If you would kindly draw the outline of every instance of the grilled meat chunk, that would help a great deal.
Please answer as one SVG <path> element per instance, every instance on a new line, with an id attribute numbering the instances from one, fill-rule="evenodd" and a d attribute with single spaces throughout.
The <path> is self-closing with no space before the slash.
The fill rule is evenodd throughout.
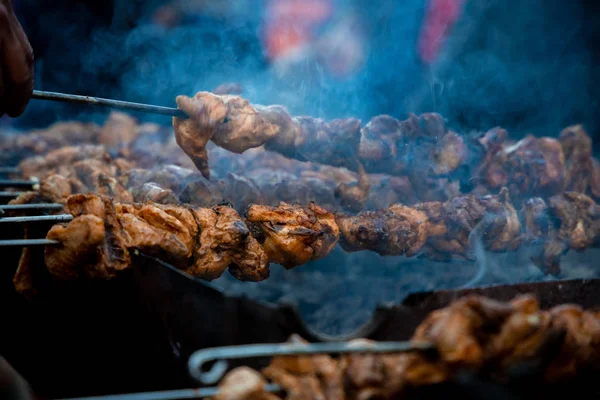
<path id="1" fill-rule="evenodd" d="M 127 147 L 131 143 L 135 141 L 140 133 L 137 122 L 134 118 L 125 113 L 112 111 L 107 120 L 103 126 L 99 134 L 98 141 L 109 148 L 116 149 Z"/>
<path id="2" fill-rule="evenodd" d="M 279 398 L 265 391 L 266 379 L 258 372 L 247 367 L 238 367 L 229 372 L 219 385 L 219 389 L 218 394 L 213 398 L 216 400 L 274 400 Z"/>
<path id="3" fill-rule="evenodd" d="M 544 383 L 558 383 L 573 378 L 579 373 L 588 373 L 593 377 L 600 368 L 600 319 L 598 313 L 582 310 L 579 306 L 567 305 L 557 306 L 547 311 L 540 310 L 537 300 L 532 295 L 524 295 L 506 303 L 477 296 L 468 296 L 457 300 L 448 306 L 432 312 L 417 328 L 411 339 L 412 343 L 431 343 L 436 349 L 436 354 L 415 352 L 395 354 L 350 354 L 341 356 L 338 360 L 326 355 L 274 357 L 269 366 L 262 371 L 263 376 L 280 385 L 286 393 L 285 398 L 312 399 L 373 399 L 389 399 L 402 398 L 410 388 L 414 390 L 427 385 L 452 381 L 466 370 L 493 382 L 508 382 L 520 367 L 526 365 L 532 371 L 531 385 L 540 377 Z M 363 345 L 376 342 L 358 338 L 354 343 Z M 296 336 L 289 340 L 298 343 L 304 342 Z M 522 385 L 527 383 L 520 377 Z"/>
<path id="4" fill-rule="evenodd" d="M 427 240 L 428 218 L 424 212 L 397 204 L 385 209 L 374 211 L 364 211 L 355 216 L 349 216 L 341 215 L 336 217 L 336 221 L 341 233 L 341 245 L 347 251 L 370 250 L 382 255 L 401 255 L 405 254 L 409 256 L 417 254 L 423 246 Z"/>
<path id="5" fill-rule="evenodd" d="M 234 209 L 226 206 L 221 206 L 211 209 L 193 209 L 200 231 L 199 244 L 195 251 L 195 264 L 185 271 L 195 276 L 201 276 L 205 279 L 216 279 L 229 267 L 229 271 L 238 279 L 242 280 L 259 281 L 265 279 L 269 276 L 269 259 L 266 252 L 252 236 L 248 228 Z"/>
<path id="6" fill-rule="evenodd" d="M 265 143 L 265 141 L 277 134 L 278 128 L 267 121 L 250 105 L 248 101 L 238 96 L 226 95 L 217 95 L 207 92 L 199 92 L 192 98 L 185 96 L 177 96 L 178 106 L 191 117 L 185 120 L 174 118 L 173 122 L 177 142 L 207 179 L 210 175 L 206 146 L 210 139 L 221 147 L 236 153 L 241 153 L 250 148 L 257 147 Z"/>
<path id="7" fill-rule="evenodd" d="M 59 148 L 50 152 L 44 156 L 39 156 L 28 158 L 19 164 L 19 168 L 24 177 L 42 177 L 56 169 L 62 166 L 72 164 L 77 161 L 94 159 L 105 162 L 109 162 L 111 158 L 103 146 L 91 145 L 85 145 L 81 146 L 68 146 Z"/>
<path id="8" fill-rule="evenodd" d="M 149 201 L 154 203 L 163 204 L 175 204 L 179 203 L 178 197 L 174 194 L 172 190 L 166 189 L 155 183 L 149 182 L 137 187 L 132 189 L 132 194 L 134 201 L 139 202 L 144 202 Z"/>
<path id="9" fill-rule="evenodd" d="M 189 273 L 209 280 L 217 278 L 228 268 L 235 277 L 241 280 L 259 281 L 269 277 L 269 259 L 262 247 L 250 233 L 249 229 L 236 211 L 228 206 L 220 206 L 210 209 L 157 204 L 153 203 L 141 204 L 113 203 L 109 198 L 91 195 L 74 195 L 67 199 L 66 210 L 76 218 L 68 224 L 54 226 L 48 237 L 62 242 L 63 246 L 49 249 L 46 254 L 46 263 L 51 272 L 66 279 L 83 275 L 93 278 L 112 278 L 120 271 L 131 266 L 130 251 L 135 249 L 160 258 Z M 92 230 L 89 219 L 103 227 L 103 230 Z M 78 245 L 82 250 L 76 252 Z"/>
<path id="10" fill-rule="evenodd" d="M 264 237 L 262 244 L 270 260 L 278 263 L 288 269 L 325 256 L 333 249 L 339 239 L 339 230 L 333 215 L 312 202 L 306 207 L 295 206 L 284 203 L 276 207 L 253 205 L 247 210 L 247 220 L 258 228 Z"/>
<path id="11" fill-rule="evenodd" d="M 73 279 L 78 277 L 82 273 L 82 269 L 86 265 L 96 263 L 97 251 L 102 243 L 105 239 L 105 230 L 104 221 L 100 218 L 91 214 L 78 216 L 68 224 L 65 225 L 61 224 L 53 226 L 47 235 L 47 239 L 59 241 L 61 244 L 58 246 L 48 246 L 45 251 L 45 260 L 47 269 L 52 275 L 61 279 Z"/>

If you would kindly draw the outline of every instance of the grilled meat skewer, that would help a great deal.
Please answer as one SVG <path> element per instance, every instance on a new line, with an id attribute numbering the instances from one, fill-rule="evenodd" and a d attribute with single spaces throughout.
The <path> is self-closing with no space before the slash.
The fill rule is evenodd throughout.
<path id="1" fill-rule="evenodd" d="M 558 274 L 560 256 L 570 249 L 579 250 L 597 245 L 600 237 L 600 207 L 587 196 L 574 192 L 553 196 L 546 201 L 536 198 L 530 200 L 519 215 L 510 201 L 507 189 L 496 196 L 465 195 L 446 202 L 421 203 L 411 207 L 398 204 L 380 210 L 363 212 L 356 215 L 333 214 L 311 202 L 305 207 L 283 203 L 277 206 L 250 205 L 244 219 L 231 207 L 224 205 L 208 208 L 185 206 L 115 202 L 106 197 L 89 194 L 69 196 L 65 210 L 75 218 L 66 225 L 54 225 L 46 238 L 64 244 L 46 248 L 46 265 L 52 274 L 63 279 L 70 279 L 82 275 L 91 278 L 110 279 L 131 265 L 130 252 L 136 249 L 158 257 L 195 276 L 210 280 L 218 278 L 227 268 L 237 279 L 259 281 L 268 278 L 270 261 L 290 268 L 327 256 L 339 241 L 346 251 L 372 250 L 382 255 L 420 255 L 438 260 L 448 260 L 454 257 L 474 259 L 473 251 L 478 240 L 487 251 L 513 251 L 521 246 L 537 242 L 543 243 L 533 260 L 548 274 Z"/>
<path id="2" fill-rule="evenodd" d="M 517 143 L 508 143 L 506 131 L 496 128 L 480 136 L 462 135 L 447 129 L 444 119 L 439 114 L 427 113 L 419 116 L 411 115 L 405 122 L 386 115 L 376 116 L 361 128 L 361 121 L 351 118 L 327 122 L 321 119 L 306 117 L 291 117 L 284 107 L 252 105 L 240 96 L 199 92 L 193 97 L 179 96 L 176 103 L 190 118 L 185 120 L 175 117 L 173 123 L 177 142 L 205 177 L 210 177 L 207 146 L 209 142 L 234 153 L 241 153 L 260 146 L 289 158 L 357 170 L 363 167 L 367 173 L 380 173 L 408 177 L 420 200 L 447 200 L 458 194 L 480 186 L 479 191 L 494 192 L 507 185 L 514 200 L 535 196 L 550 196 L 565 190 L 573 190 L 600 197 L 600 167 L 591 155 L 591 141 L 581 126 L 568 127 L 562 132 L 559 139 L 528 136 Z"/>
<path id="3" fill-rule="evenodd" d="M 535 377 L 539 377 L 538 383 L 558 383 L 567 381 L 582 373 L 593 378 L 600 369 L 600 320 L 598 313 L 584 310 L 575 305 L 560 305 L 548 310 L 541 310 L 538 301 L 532 295 L 523 295 L 507 303 L 477 296 L 464 297 L 444 308 L 432 312 L 416 329 L 410 342 L 434 344 L 438 355 L 415 352 L 398 354 L 350 354 L 335 358 L 329 355 L 299 356 L 274 356 L 269 366 L 260 372 L 244 367 L 236 368 L 228 373 L 219 385 L 220 391 L 213 399 L 224 400 L 255 398 L 260 399 L 364 399 L 368 398 L 389 399 L 402 397 L 408 390 L 452 380 L 466 370 L 492 382 L 508 382 L 523 366 L 528 366 Z M 268 381 L 280 385 L 283 395 L 268 393 L 264 388 Z M 366 345 L 373 342 L 363 339 L 358 339 L 350 343 Z M 304 342 L 300 337 L 291 336 L 290 343 Z"/>

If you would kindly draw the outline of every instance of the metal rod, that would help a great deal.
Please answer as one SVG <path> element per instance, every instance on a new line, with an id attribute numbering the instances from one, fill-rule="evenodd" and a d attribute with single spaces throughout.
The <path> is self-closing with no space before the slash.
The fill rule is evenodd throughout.
<path id="1" fill-rule="evenodd" d="M 14 192 L 4 191 L 0 191 L 0 197 L 16 197 L 20 196 L 23 192 Z"/>
<path id="2" fill-rule="evenodd" d="M 128 394 L 101 396 L 86 397 L 63 399 L 64 400 L 164 400 L 177 399 L 214 397 L 218 392 L 218 388 L 214 387 L 210 387 L 208 388 L 186 389 L 152 392 L 132 393 Z M 280 386 L 273 384 L 265 384 L 265 390 L 269 392 L 277 392 L 281 390 Z"/>
<path id="3" fill-rule="evenodd" d="M 4 180 L 0 179 L 0 187 L 32 187 L 37 184 L 39 184 L 39 181 L 35 180 Z"/>
<path id="4" fill-rule="evenodd" d="M 92 105 L 147 113 L 180 117 L 181 118 L 189 118 L 181 109 L 166 107 L 116 100 L 86 96 L 66 94 L 53 92 L 49 92 L 34 90 L 33 93 L 32 98 L 37 99 L 89 105 Z"/>
<path id="5" fill-rule="evenodd" d="M 188 361 L 188 370 L 191 376 L 202 384 L 216 384 L 228 369 L 228 359 L 240 359 L 258 357 L 268 357 L 278 355 L 305 355 L 335 353 L 390 353 L 420 351 L 429 351 L 434 349 L 433 345 L 428 343 L 395 342 L 356 343 L 348 342 L 331 342 L 327 343 L 313 343 L 309 344 L 303 343 L 263 344 L 236 346 L 228 346 L 198 350 L 191 355 Z M 217 361 L 207 372 L 203 372 L 204 365 L 212 361 Z"/>
<path id="6" fill-rule="evenodd" d="M 56 222 L 67 222 L 72 220 L 73 216 L 69 214 L 61 214 L 59 215 L 32 216 L 12 217 L 0 218 L 0 223 L 16 223 L 39 222 L 47 221 Z"/>
<path id="7" fill-rule="evenodd" d="M 61 242 L 47 239 L 18 239 L 16 240 L 0 240 L 0 247 L 27 247 L 40 246 L 59 245 Z"/>
<path id="8" fill-rule="evenodd" d="M 17 210 L 60 210 L 64 208 L 64 205 L 56 203 L 42 203 L 40 204 L 20 204 L 4 205 L 0 205 L 0 210 L 8 211 Z"/>
<path id="9" fill-rule="evenodd" d="M 0 167 L 0 173 L 3 174 L 7 174 L 20 173 L 19 168 L 15 167 Z"/>

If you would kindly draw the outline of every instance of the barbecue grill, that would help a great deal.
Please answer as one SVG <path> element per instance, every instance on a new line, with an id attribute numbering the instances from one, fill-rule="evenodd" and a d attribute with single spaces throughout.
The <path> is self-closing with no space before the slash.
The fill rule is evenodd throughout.
<path id="1" fill-rule="evenodd" d="M 55 289 L 31 306 L 19 299 L 4 299 L 3 304 L 16 304 L 13 316 L 22 313 L 16 321 L 16 336 L 35 326 L 35 321 L 22 321 L 44 312 L 51 313 L 40 320 L 40 325 L 53 319 L 61 335 L 65 334 L 75 325 L 89 326 L 89 340 L 94 343 L 112 329 L 134 329 L 148 338 L 137 343 L 131 336 L 124 338 L 119 335 L 102 346 L 114 346 L 121 351 L 118 363 L 105 357 L 90 357 L 93 353 L 79 357 L 69 348 L 80 341 L 65 340 L 58 353 L 68 360 L 78 359 L 83 379 L 68 379 L 75 383 L 67 390 L 58 390 L 60 380 L 37 359 L 44 353 L 48 361 L 59 355 L 48 348 L 40 352 L 30 348 L 32 342 L 42 346 L 49 346 L 48 341 L 30 334 L 20 338 L 13 336 L 11 346 L 23 361 L 23 369 L 34 385 L 49 396 L 72 396 L 180 388 L 198 384 L 187 376 L 187 360 L 198 349 L 261 343 L 282 343 L 294 332 L 311 342 L 337 342 L 362 337 L 380 341 L 401 341 L 409 339 L 415 328 L 429 312 L 447 305 L 452 301 L 467 294 L 477 294 L 500 300 L 508 300 L 520 294 L 535 293 L 543 307 L 564 303 L 574 303 L 591 309 L 599 305 L 597 294 L 600 289 L 600 280 L 566 280 L 418 293 L 408 296 L 401 304 L 381 306 L 376 309 L 371 320 L 352 334 L 336 337 L 319 334 L 305 324 L 294 306 L 282 304 L 276 305 L 228 294 L 214 285 L 192 277 L 153 257 L 139 254 L 135 269 L 118 280 L 104 283 L 104 288 L 88 283 L 62 287 L 60 297 Z M 71 220 L 70 214 L 46 215 L 61 209 L 63 205 L 51 204 L 0 207 L 7 214 L 21 212 L 29 215 L 14 217 L 3 215 L 0 223 L 11 228 L 2 232 L 19 232 L 13 228 L 26 223 L 43 233 L 51 222 Z M 153 384 L 138 382 L 134 374 L 109 382 L 102 374 L 103 388 L 97 388 L 98 381 L 93 378 L 101 369 L 112 369 L 122 363 L 156 379 Z M 15 248 L 23 246 L 43 246 L 56 244 L 45 239 L 4 239 L 0 245 Z M 230 367 L 248 365 L 258 368 L 267 364 L 269 358 L 231 360 Z M 4 180 L 2 189 L 34 187 L 36 182 Z M 107 291 L 114 295 L 113 301 L 106 302 Z M 103 324 L 108 324 L 103 331 L 92 332 Z M 26 361 L 22 357 L 30 352 L 33 359 Z M 79 306 L 75 307 L 69 299 L 77 298 Z M 53 307 L 71 305 L 62 311 Z M 19 192 L 7 192 L 7 196 L 15 196 Z M 97 323 L 90 322 L 89 317 L 97 319 Z M 3 290 L 9 297 L 12 290 Z M 28 361 L 37 367 L 25 366 Z M 135 313 L 139 316 L 127 322 Z"/>
<path id="2" fill-rule="evenodd" d="M 352 333 L 341 336 L 330 336 L 315 331 L 305 324 L 296 307 L 286 304 L 272 304 L 228 293 L 217 286 L 193 277 L 158 259 L 141 253 L 135 253 L 135 267 L 112 282 L 65 283 L 48 281 L 31 305 L 15 295 L 13 289 L 1 291 L 6 295 L 1 303 L 12 305 L 8 320 L 11 327 L 2 351 L 10 357 L 41 394 L 50 397 L 88 395 L 182 388 L 200 384 L 212 385 L 216 382 L 199 382 L 188 375 L 188 360 L 198 350 L 218 347 L 268 343 L 283 343 L 291 334 L 297 334 L 312 343 L 338 343 L 357 338 L 366 338 L 384 342 L 406 341 L 426 315 L 462 296 L 476 294 L 500 300 L 508 300 L 520 294 L 534 293 L 544 308 L 563 303 L 574 303 L 586 308 L 597 308 L 600 304 L 596 295 L 600 287 L 600 279 L 582 280 L 558 280 L 547 282 L 517 284 L 411 294 L 400 304 L 379 306 L 370 321 Z M 53 203 L 17 205 L 2 205 L 0 220 L 1 247 L 5 247 L 9 266 L 16 264 L 18 250 L 25 246 L 36 250 L 33 258 L 43 264 L 42 249 L 58 243 L 44 238 L 49 226 L 54 223 L 71 221 L 71 214 L 58 214 L 64 205 Z M 7 201 L 19 195 L 21 190 L 37 189 L 38 181 L 19 179 L 19 168 L 7 166 L 0 169 L 8 178 L 0 180 L 0 199 Z M 469 389 L 476 399 L 489 390 L 491 383 L 478 381 L 476 377 L 466 377 L 464 381 L 452 383 L 452 390 Z M 266 365 L 269 360 L 264 356 L 256 358 L 235 358 L 229 362 L 229 367 L 248 365 L 258 368 Z M 71 363 L 72 370 L 52 372 L 52 361 L 60 357 Z M 430 389 L 436 394 L 451 389 L 447 386 Z M 27 239 L 23 239 L 23 226 L 27 226 Z M 68 375 L 69 387 L 60 377 Z M 4 275 L 12 276 L 13 270 L 8 268 Z"/>

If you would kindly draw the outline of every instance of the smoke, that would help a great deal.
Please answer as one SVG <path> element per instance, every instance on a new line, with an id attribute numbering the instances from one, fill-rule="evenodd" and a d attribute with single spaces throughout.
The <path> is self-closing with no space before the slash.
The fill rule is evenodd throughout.
<path id="1" fill-rule="evenodd" d="M 69 9 L 54 1 L 51 6 L 32 6 L 24 1 L 21 16 L 38 54 L 36 85 L 38 89 L 99 96 L 174 107 L 176 95 L 212 89 L 225 82 L 240 82 L 249 101 L 260 104 L 283 104 L 295 115 L 309 115 L 327 119 L 355 116 L 365 121 L 381 113 L 404 119 L 409 112 L 439 111 L 458 131 L 484 130 L 500 124 L 517 138 L 528 132 L 554 137 L 567 124 L 584 123 L 599 144 L 597 116 L 600 112 L 597 91 L 600 64 L 595 46 L 599 25 L 591 1 L 535 0 L 517 2 L 470 0 L 440 59 L 430 70 L 418 61 L 416 50 L 425 4 L 422 0 L 338 1 L 337 6 L 356 22 L 352 31 L 364 39 L 364 61 L 351 77 L 336 77 L 317 54 L 309 52 L 301 61 L 284 70 L 267 62 L 261 43 L 264 1 L 218 1 L 222 7 L 187 18 L 182 25 L 168 29 L 151 22 L 155 2 L 135 2 L 133 15 L 142 16 L 130 30 L 117 29 L 99 10 L 91 11 L 79 6 Z M 546 279 L 524 254 L 491 254 L 482 249 L 483 224 L 471 237 L 476 262 L 436 263 L 367 254 L 344 255 L 338 251 L 328 259 L 286 272 L 274 267 L 272 278 L 257 285 L 238 282 L 226 275 L 217 282 L 228 289 L 271 301 L 289 300 L 297 302 L 308 321 L 330 334 L 352 329 L 367 321 L 375 304 L 400 301 L 411 291 Z M 107 111 L 34 101 L 18 123 L 46 125 L 57 120 L 76 119 L 102 121 Z M 567 276 L 597 276 L 587 258 L 571 255 L 577 261 L 564 263 Z M 170 118 L 143 115 L 143 120 L 170 125 Z"/>
<path id="2" fill-rule="evenodd" d="M 566 2 L 557 0 L 529 0 L 524 2 L 476 1 L 468 2 L 463 16 L 447 44 L 447 52 L 440 63 L 433 69 L 429 78 L 431 85 L 442 89 L 438 92 L 423 88 L 418 104 L 425 109 L 434 108 L 459 127 L 465 129 L 487 129 L 492 126 L 503 126 L 517 139 L 526 133 L 554 136 L 565 126 L 582 122 L 595 136 L 598 132 L 597 116 L 598 111 L 597 92 L 595 83 L 600 71 L 597 60 L 599 6 L 589 1 Z"/>

